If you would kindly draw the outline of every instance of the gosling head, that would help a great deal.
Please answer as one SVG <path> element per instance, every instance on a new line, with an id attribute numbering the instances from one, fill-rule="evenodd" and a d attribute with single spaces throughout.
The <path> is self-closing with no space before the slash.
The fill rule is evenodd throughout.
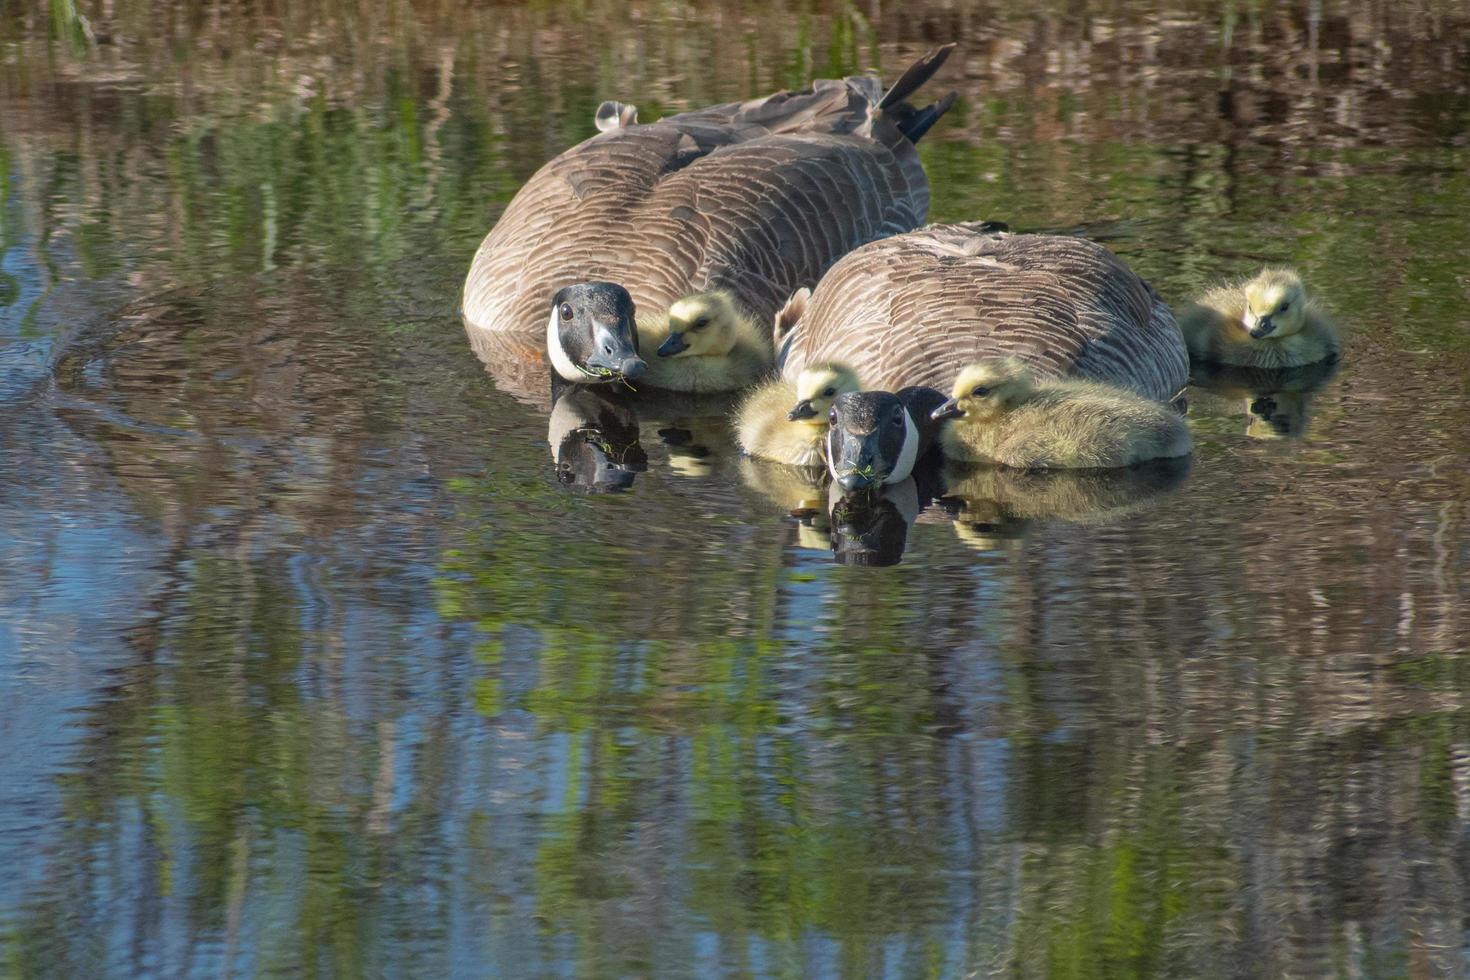
<path id="1" fill-rule="evenodd" d="M 872 489 L 880 485 L 899 483 L 911 474 L 917 457 L 921 438 L 913 419 L 898 396 L 888 392 L 847 392 L 836 397 L 828 414 L 828 431 L 826 439 L 826 456 L 829 472 L 838 486 L 845 492 Z"/>
<path id="2" fill-rule="evenodd" d="M 739 337 L 741 318 L 730 295 L 722 292 L 711 292 L 692 295 L 675 301 L 669 309 L 668 320 L 669 334 L 657 350 L 659 357 L 698 356 L 725 356 L 732 350 Z"/>
<path id="3" fill-rule="evenodd" d="M 930 413 L 933 420 L 964 418 L 982 422 L 994 420 L 1028 397 L 1034 389 L 1034 380 L 1030 368 L 1018 357 L 983 359 L 963 369 L 955 381 L 950 399 Z"/>
<path id="4" fill-rule="evenodd" d="M 648 367 L 639 355 L 632 297 L 622 286 L 609 282 L 588 282 L 565 287 L 552 298 L 550 318 L 547 327 L 548 355 L 558 375 L 569 382 L 588 383 L 638 378 Z"/>
<path id="5" fill-rule="evenodd" d="M 827 364 L 807 368 L 800 372 L 795 384 L 798 400 L 786 416 L 789 421 L 825 426 L 833 401 L 840 395 L 850 392 L 857 392 L 860 387 L 856 374 L 844 365 L 836 364 Z"/>
<path id="6" fill-rule="evenodd" d="M 1245 286 L 1246 308 L 1241 323 L 1253 339 L 1290 336 L 1301 330 L 1305 319 L 1305 290 L 1299 276 L 1292 270 L 1267 268 Z"/>

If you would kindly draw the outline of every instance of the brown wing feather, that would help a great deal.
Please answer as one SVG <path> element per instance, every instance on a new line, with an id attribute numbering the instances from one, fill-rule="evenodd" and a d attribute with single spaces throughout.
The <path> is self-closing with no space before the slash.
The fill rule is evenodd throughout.
<path id="1" fill-rule="evenodd" d="M 1071 237 L 991 233 L 975 225 L 938 225 L 873 243 L 851 253 L 831 269 L 816 288 L 793 337 L 782 372 L 793 379 L 805 364 L 838 360 L 856 369 L 865 386 L 893 390 L 914 384 L 948 389 L 961 367 L 984 356 L 1017 355 L 1046 376 L 1075 376 L 1111 382 L 1158 400 L 1170 399 L 1188 379 L 1188 358 L 1174 317 L 1150 287 L 1111 252 L 1096 243 Z"/>

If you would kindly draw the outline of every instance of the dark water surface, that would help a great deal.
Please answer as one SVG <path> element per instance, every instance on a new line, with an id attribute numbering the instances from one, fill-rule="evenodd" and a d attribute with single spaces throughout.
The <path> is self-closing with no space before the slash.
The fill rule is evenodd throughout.
<path id="1" fill-rule="evenodd" d="M 777 4 L 348 2 L 173 4 L 140 0 L 54 0 L 0 8 L 0 976 L 202 976 L 1456 976 L 1467 968 L 1470 871 L 1470 6 L 1461 0 L 1140 5 Z M 1002 218 L 1018 228 L 1079 231 L 1107 240 L 1174 301 L 1264 262 L 1296 263 L 1350 330 L 1344 367 L 1316 389 L 1220 377 L 1190 395 L 1198 451 L 1188 473 L 1136 484 L 975 476 L 906 530 L 902 564 L 874 569 L 834 563 L 826 518 L 791 519 L 810 490 L 736 458 L 717 415 L 658 405 L 637 420 L 648 466 L 621 495 L 574 493 L 557 482 L 543 408 L 494 384 L 468 349 L 456 310 L 463 270 L 498 211 L 540 162 L 589 133 L 599 99 L 635 100 L 646 117 L 875 66 L 890 74 L 934 42 L 961 46 L 941 77 L 962 99 L 924 145 L 937 219 Z"/>

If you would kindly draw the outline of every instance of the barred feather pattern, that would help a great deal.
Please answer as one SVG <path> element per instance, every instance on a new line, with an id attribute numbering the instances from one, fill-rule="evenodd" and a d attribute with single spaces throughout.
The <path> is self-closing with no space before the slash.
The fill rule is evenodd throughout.
<path id="1" fill-rule="evenodd" d="M 688 112 L 645 125 L 618 126 L 571 148 L 542 167 L 516 195 L 477 252 L 465 284 L 462 309 L 469 330 L 534 336 L 544 329 L 545 307 L 560 286 L 588 280 L 614 280 L 629 290 L 640 310 L 663 311 L 680 296 L 713 289 L 729 290 L 750 313 L 768 324 L 796 289 L 813 286 L 834 261 L 861 244 L 920 226 L 928 215 L 929 187 L 915 147 L 899 128 L 917 111 L 905 101 L 879 109 L 883 94 L 875 77 L 815 81 L 808 89 Z M 943 61 L 944 49 L 915 66 L 922 82 Z"/>
<path id="2" fill-rule="evenodd" d="M 995 232 L 980 224 L 936 225 L 869 244 L 840 260 L 819 283 L 793 333 L 781 374 L 793 380 L 806 364 L 835 361 L 855 369 L 864 387 L 894 391 L 910 385 L 931 386 L 947 392 L 961 369 L 980 358 L 1013 355 L 1025 360 L 1042 377 L 1075 377 L 1107 382 L 1159 401 L 1167 401 L 1188 382 L 1188 355 L 1173 313 L 1148 284 L 1108 249 L 1082 238 Z"/>

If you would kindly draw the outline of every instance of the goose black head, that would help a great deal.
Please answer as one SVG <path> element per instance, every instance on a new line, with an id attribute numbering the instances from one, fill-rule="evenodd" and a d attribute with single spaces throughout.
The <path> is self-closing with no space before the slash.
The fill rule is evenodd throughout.
<path id="1" fill-rule="evenodd" d="M 921 451 L 921 437 L 907 408 L 900 397 L 887 391 L 847 392 L 836 398 L 829 413 L 826 452 L 828 468 L 833 480 L 845 491 L 863 490 L 900 482 L 909 476 Z"/>
<path id="2" fill-rule="evenodd" d="M 553 297 L 547 329 L 548 355 L 557 374 L 566 381 L 582 383 L 636 379 L 646 371 L 647 365 L 639 356 L 633 301 L 626 289 L 611 282 L 588 282 L 565 287 Z"/>

